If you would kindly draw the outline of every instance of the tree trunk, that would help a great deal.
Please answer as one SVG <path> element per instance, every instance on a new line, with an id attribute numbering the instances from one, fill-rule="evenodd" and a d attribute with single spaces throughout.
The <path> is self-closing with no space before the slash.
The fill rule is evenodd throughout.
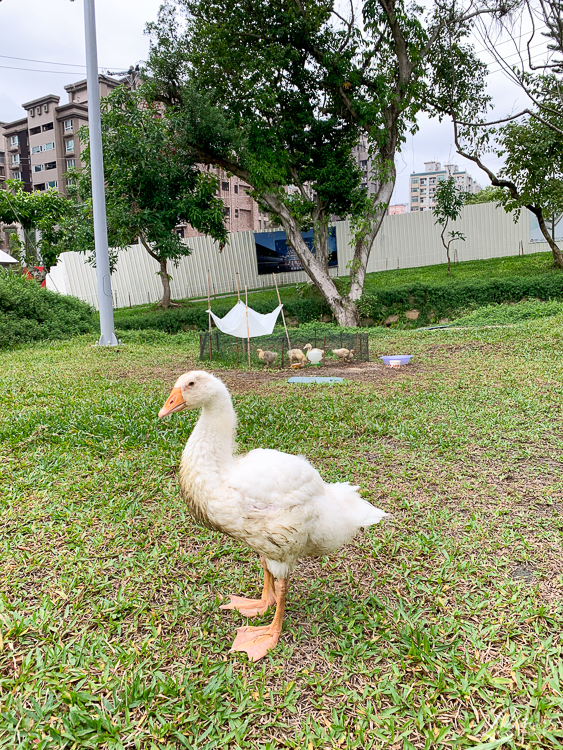
<path id="1" fill-rule="evenodd" d="M 552 252 L 555 266 L 559 268 L 563 268 L 563 253 L 554 240 L 554 233 L 553 235 L 549 232 L 542 213 L 536 214 L 541 231 L 549 246 Z"/>
<path id="2" fill-rule="evenodd" d="M 451 242 L 446 243 L 444 236 L 448 222 L 447 218 L 441 233 L 441 239 L 442 243 L 445 248 L 447 257 L 447 275 L 450 276 L 450 258 L 449 249 Z"/>
<path id="3" fill-rule="evenodd" d="M 171 298 L 169 278 L 167 271 L 167 259 L 160 259 L 160 270 L 159 274 L 161 277 L 163 288 L 163 295 L 161 300 L 158 304 L 165 310 L 170 306 L 170 302 Z"/>

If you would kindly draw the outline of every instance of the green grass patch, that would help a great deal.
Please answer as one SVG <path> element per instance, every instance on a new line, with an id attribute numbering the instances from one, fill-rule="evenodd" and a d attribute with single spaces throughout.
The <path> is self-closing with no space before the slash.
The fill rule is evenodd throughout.
<path id="1" fill-rule="evenodd" d="M 483 307 L 469 314 L 460 317 L 453 325 L 460 326 L 511 325 L 527 321 L 543 318 L 563 315 L 563 303 L 555 301 L 528 300 L 517 303 L 489 305 Z"/>
<path id="2" fill-rule="evenodd" d="M 395 515 L 331 557 L 301 562 L 292 580 L 280 646 L 258 665 L 228 651 L 242 616 L 217 609 L 226 593 L 253 595 L 260 590 L 260 567 L 253 553 L 232 540 L 194 524 L 178 494 L 177 462 L 198 414 L 188 412 L 161 422 L 156 416 L 178 374 L 198 365 L 195 334 L 137 339 L 120 348 L 99 348 L 79 339 L 0 353 L 0 748 L 111 748 L 228 750 L 412 748 L 555 748 L 563 746 L 562 593 L 563 468 L 561 462 L 562 326 L 554 317 L 500 329 L 373 332 L 372 354 L 413 353 L 412 365 L 394 371 L 374 361 L 332 388 L 301 387 L 255 372 L 221 372 L 234 394 L 240 451 L 265 446 L 308 456 L 328 481 L 349 480 L 359 485 L 364 496 Z"/>

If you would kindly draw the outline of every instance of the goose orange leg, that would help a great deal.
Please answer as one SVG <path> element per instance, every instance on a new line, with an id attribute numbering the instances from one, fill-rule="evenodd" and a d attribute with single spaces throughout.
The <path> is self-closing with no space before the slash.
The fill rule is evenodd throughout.
<path id="1" fill-rule="evenodd" d="M 277 604 L 274 618 L 270 626 L 260 627 L 242 627 L 237 629 L 237 636 L 229 652 L 246 651 L 251 661 L 255 662 L 262 658 L 277 645 L 282 628 L 286 597 L 289 586 L 289 579 L 281 579 L 276 582 L 275 589 Z"/>
<path id="2" fill-rule="evenodd" d="M 230 595 L 230 602 L 219 607 L 225 609 L 230 610 L 234 609 L 238 611 L 246 617 L 254 617 L 260 614 L 264 614 L 269 607 L 276 604 L 276 597 L 274 585 L 274 578 L 266 566 L 265 558 L 260 558 L 264 572 L 264 585 L 261 597 L 260 599 L 251 599 Z"/>

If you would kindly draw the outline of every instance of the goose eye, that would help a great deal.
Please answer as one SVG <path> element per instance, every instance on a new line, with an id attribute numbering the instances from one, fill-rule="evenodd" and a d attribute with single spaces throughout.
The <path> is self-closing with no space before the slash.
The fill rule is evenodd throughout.
<path id="1" fill-rule="evenodd" d="M 187 384 L 190 386 L 194 386 L 195 385 L 195 381 L 191 381 Z"/>

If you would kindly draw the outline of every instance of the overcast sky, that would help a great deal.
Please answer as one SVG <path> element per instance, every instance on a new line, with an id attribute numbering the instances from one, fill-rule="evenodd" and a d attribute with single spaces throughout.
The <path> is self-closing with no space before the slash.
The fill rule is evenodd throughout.
<path id="1" fill-rule="evenodd" d="M 64 85 L 85 78 L 83 0 L 0 0 L 0 28 L 2 32 L 0 46 L 0 121 L 10 122 L 26 115 L 20 104 L 47 94 L 60 95 L 62 104 L 67 101 Z M 123 71 L 147 57 L 149 41 L 144 31 L 146 21 L 155 20 L 161 0 L 96 0 L 98 39 L 98 58 L 101 71 Z M 409 137 L 397 159 L 398 177 L 393 202 L 408 203 L 408 177 L 411 172 L 424 170 L 424 161 L 436 160 L 445 163 L 452 161 L 464 167 L 485 187 L 487 180 L 474 165 L 466 162 L 456 154 L 451 123 L 440 123 L 422 116 L 418 133 Z M 488 82 L 499 117 L 523 103 L 518 91 L 502 74 L 497 63 L 492 62 Z M 511 44 L 504 41 L 497 49 L 507 56 L 514 54 Z M 480 51 L 484 45 L 477 39 L 476 46 Z M 489 159 L 490 166 L 497 166 L 494 159 Z M 490 58 L 482 52 L 483 59 L 489 62 Z"/>

